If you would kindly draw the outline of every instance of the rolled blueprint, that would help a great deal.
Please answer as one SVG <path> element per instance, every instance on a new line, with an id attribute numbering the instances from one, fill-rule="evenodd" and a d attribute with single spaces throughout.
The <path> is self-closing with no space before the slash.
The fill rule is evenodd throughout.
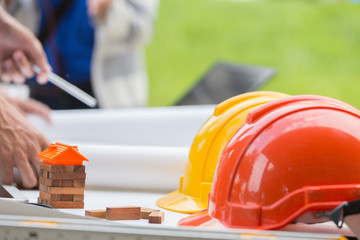
<path id="1" fill-rule="evenodd" d="M 157 190 L 170 191 L 178 188 L 180 175 L 183 175 L 188 156 L 190 146 L 197 132 L 205 121 L 212 115 L 215 106 L 189 106 L 104 110 L 78 110 L 52 111 L 53 124 L 49 125 L 43 120 L 35 116 L 29 116 L 32 123 L 52 141 L 78 146 L 80 153 L 90 160 L 86 164 L 86 186 L 136 189 L 143 190 Z"/>
<path id="2" fill-rule="evenodd" d="M 100 145 L 84 144 L 78 146 L 81 153 L 89 159 L 89 162 L 84 163 L 86 166 L 86 187 L 92 187 L 101 188 L 105 187 L 110 188 L 132 189 L 143 190 L 172 191 L 178 188 L 180 176 L 184 174 L 184 170 L 188 157 L 189 148 L 185 147 L 172 147 L 150 146 L 132 146 Z"/>
<path id="3" fill-rule="evenodd" d="M 100 109 L 90 110 L 64 110 L 52 111 L 51 116 L 54 124 L 49 125 L 42 119 L 36 116 L 29 116 L 32 123 L 52 141 L 63 141 L 74 140 L 82 142 L 101 144 L 141 145 L 150 146 L 190 146 L 194 137 L 201 126 L 213 113 L 215 106 L 211 105 L 203 106 L 188 106 L 166 107 L 142 108 L 107 110 Z"/>

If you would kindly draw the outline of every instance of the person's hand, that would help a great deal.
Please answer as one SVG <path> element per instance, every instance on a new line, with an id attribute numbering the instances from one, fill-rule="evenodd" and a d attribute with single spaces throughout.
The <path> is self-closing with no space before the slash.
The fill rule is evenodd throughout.
<path id="1" fill-rule="evenodd" d="M 11 97 L 5 94 L 4 95 L 4 96 L 8 102 L 9 102 L 19 110 L 23 115 L 24 116 L 26 116 L 26 114 L 35 114 L 40 116 L 44 118 L 49 124 L 52 122 L 50 117 L 50 113 L 51 111 L 50 107 L 43 103 L 31 98 L 26 100 L 22 100 Z"/>
<path id="2" fill-rule="evenodd" d="M 0 6 L 0 59 L 1 77 L 4 82 L 8 82 L 13 81 L 21 84 L 27 78 L 34 76 L 34 72 L 32 68 L 32 64 L 38 65 L 42 71 L 41 73 L 36 76 L 39 83 L 43 84 L 47 82 L 47 75 L 51 68 L 47 60 L 45 53 L 41 44 L 33 34 L 25 27 L 18 22 L 12 17 Z"/>
<path id="3" fill-rule="evenodd" d="M 7 101 L 2 92 L 0 92 L 0 170 L 1 180 L 3 184 L 10 184 L 14 182 L 13 166 L 17 168 L 21 177 L 21 186 L 25 188 L 32 188 L 37 186 L 38 181 L 37 177 L 32 168 L 32 165 L 39 173 L 40 165 L 40 161 L 37 157 L 38 154 L 49 146 L 50 141 L 33 126 L 31 124 L 11 103 Z"/>
<path id="4" fill-rule="evenodd" d="M 103 20 L 105 16 L 113 1 L 114 0 L 87 0 L 88 10 L 88 12 L 89 16 L 99 18 L 97 19 Z"/>

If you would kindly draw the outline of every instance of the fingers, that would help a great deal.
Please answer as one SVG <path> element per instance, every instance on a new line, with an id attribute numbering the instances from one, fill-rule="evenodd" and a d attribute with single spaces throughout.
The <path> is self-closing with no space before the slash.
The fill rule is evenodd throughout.
<path id="1" fill-rule="evenodd" d="M 37 158 L 37 154 L 41 152 L 49 146 L 50 142 L 47 138 L 40 133 L 36 134 L 38 135 L 34 135 L 34 142 L 29 142 L 25 151 L 21 148 L 15 148 L 11 156 L 6 157 L 7 161 L 0 161 L 1 165 L 0 170 L 2 182 L 5 184 L 9 184 L 13 183 L 15 179 L 12 167 L 12 163 L 16 168 L 14 169 L 18 171 L 17 178 L 17 184 L 23 188 L 31 189 L 38 185 L 38 179 L 40 167 L 40 159 Z"/>
<path id="2" fill-rule="evenodd" d="M 25 82 L 25 78 L 22 74 L 17 68 L 13 60 L 12 59 L 8 59 L 3 62 L 1 70 L 2 72 L 2 80 L 5 82 L 10 82 L 12 81 L 20 84 Z"/>
<path id="3" fill-rule="evenodd" d="M 37 173 L 37 178 L 38 178 L 40 170 L 40 164 L 41 160 L 37 157 L 37 154 L 41 152 L 47 148 L 50 144 L 50 142 L 46 137 L 39 133 L 38 144 L 38 145 L 33 144 L 31 147 L 31 148 L 36 150 L 35 151 L 34 153 L 29 155 L 29 158 L 31 165 L 33 168 L 34 173 Z"/>
<path id="4" fill-rule="evenodd" d="M 28 155 L 31 162 L 36 169 L 39 169 L 40 164 L 40 160 L 37 157 L 38 154 L 48 148 L 51 142 L 41 133 L 39 131 L 36 137 L 36 143 L 30 143 L 30 149 L 32 149 L 33 150 L 28 152 L 30 153 Z"/>
<path id="5" fill-rule="evenodd" d="M 18 148 L 17 148 L 15 154 L 14 152 L 14 157 L 15 165 L 19 171 L 20 173 L 22 183 L 22 187 L 27 188 L 33 188 L 38 185 L 37 184 L 38 182 L 34 172 L 28 160 L 27 156 L 22 149 Z"/>
<path id="6" fill-rule="evenodd" d="M 15 51 L 13 54 L 13 59 L 17 68 L 17 69 L 24 77 L 29 78 L 33 77 L 34 76 L 34 72 L 30 63 L 22 51 Z"/>
<path id="7" fill-rule="evenodd" d="M 9 82 L 13 81 L 14 82 L 20 84 L 24 83 L 26 78 L 30 78 L 34 76 L 34 72 L 31 65 L 29 61 L 23 52 L 18 50 L 14 52 L 11 58 L 5 60 L 3 64 L 1 69 L 2 71 L 2 78 L 4 82 Z"/>
<path id="8" fill-rule="evenodd" d="M 20 113 L 24 116 L 29 113 L 34 114 L 41 115 L 39 116 L 43 117 L 50 125 L 52 121 L 50 115 L 51 110 L 50 107 L 45 104 L 31 98 L 27 100 L 21 100 L 14 98 L 11 97 L 5 94 L 2 95 L 7 99 L 7 101 L 10 103 L 19 110 Z"/>
<path id="9" fill-rule="evenodd" d="M 1 66 L 1 77 L 3 81 L 8 83 L 13 82 L 20 84 L 24 83 L 26 78 L 30 78 L 34 76 L 34 72 L 32 68 L 31 64 L 29 60 L 22 51 L 15 51 L 12 57 L 4 61 Z M 39 84 L 47 84 L 48 80 L 47 74 L 51 71 L 51 67 L 47 64 L 45 64 L 45 67 L 40 67 L 41 72 L 37 74 L 36 78 Z"/>
<path id="10" fill-rule="evenodd" d="M 39 142 L 41 149 L 41 151 L 43 151 L 48 148 L 51 143 L 51 141 L 44 136 L 43 136 L 41 141 Z"/>
<path id="11" fill-rule="evenodd" d="M 36 78 L 38 83 L 42 85 L 46 84 L 48 81 L 48 75 L 47 77 L 48 72 L 40 72 L 42 73 L 38 73 Z"/>
<path id="12" fill-rule="evenodd" d="M 1 78 L 3 82 L 10 83 L 11 81 L 11 75 L 10 75 L 8 70 L 7 69 L 9 66 L 9 62 L 8 64 L 4 64 L 8 61 L 7 60 L 1 63 Z"/>
<path id="13" fill-rule="evenodd" d="M 10 158 L 7 154 L 1 153 L 1 159 L 2 159 L 0 167 L 0 172 L 1 180 L 2 184 L 9 185 L 14 182 L 14 177 L 12 165 L 12 162 Z"/>
<path id="14" fill-rule="evenodd" d="M 29 161 L 33 169 L 33 172 L 37 173 L 37 175 L 39 175 L 40 167 L 40 159 L 37 158 L 37 154 L 41 152 L 42 150 L 39 145 L 38 145 L 34 143 L 30 143 L 30 152 L 29 150 L 28 155 Z"/>
<path id="15" fill-rule="evenodd" d="M 45 104 L 42 103 L 33 99 L 28 99 L 28 100 L 22 103 L 21 106 L 22 110 L 27 113 L 31 113 L 39 115 L 45 119 L 49 124 L 52 122 L 50 116 L 51 109 Z"/>
<path id="16" fill-rule="evenodd" d="M 38 66 L 41 70 L 41 71 L 42 72 L 37 74 L 37 80 L 39 84 L 43 84 L 47 83 L 47 75 L 51 70 L 51 68 L 47 60 L 46 55 L 41 44 L 35 37 L 31 37 L 31 43 L 27 49 L 26 50 L 26 51 L 28 58 L 32 60 L 34 64 Z"/>

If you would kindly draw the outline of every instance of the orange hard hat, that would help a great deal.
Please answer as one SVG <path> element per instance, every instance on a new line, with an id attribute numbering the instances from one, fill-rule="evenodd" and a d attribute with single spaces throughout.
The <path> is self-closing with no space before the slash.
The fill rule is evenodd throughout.
<path id="1" fill-rule="evenodd" d="M 209 200 L 209 209 L 182 219 L 178 224 L 184 226 L 205 226 L 219 223 L 226 227 L 235 228 L 262 229 L 275 229 L 280 228 L 296 220 L 303 221 L 308 223 L 322 221 L 318 213 L 325 211 L 330 211 L 345 201 L 350 201 L 360 198 L 360 111 L 340 101 L 326 97 L 306 95 L 285 98 L 268 103 L 249 113 L 246 123 L 235 133 L 224 150 L 217 167 Z"/>

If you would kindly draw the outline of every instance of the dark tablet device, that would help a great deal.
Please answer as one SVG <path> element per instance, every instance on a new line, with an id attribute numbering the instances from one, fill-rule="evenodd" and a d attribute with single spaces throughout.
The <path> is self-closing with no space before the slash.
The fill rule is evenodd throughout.
<path id="1" fill-rule="evenodd" d="M 197 83 L 194 87 L 179 100 L 175 105 L 190 105 L 213 104 L 217 104 L 229 98 L 237 95 L 243 93 L 257 90 L 260 86 L 266 82 L 276 74 L 276 69 L 269 67 L 256 66 L 222 62 L 217 62 Z"/>

